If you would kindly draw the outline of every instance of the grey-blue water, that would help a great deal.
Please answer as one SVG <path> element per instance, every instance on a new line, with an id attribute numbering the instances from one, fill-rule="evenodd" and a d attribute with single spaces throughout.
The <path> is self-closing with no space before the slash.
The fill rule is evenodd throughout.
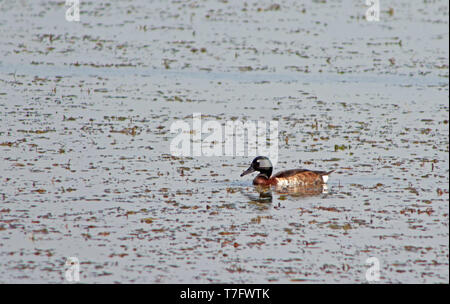
<path id="1" fill-rule="evenodd" d="M 367 283 L 368 257 L 378 258 L 380 265 L 380 283 L 449 283 L 449 210 L 448 1 L 381 1 L 380 22 L 365 21 L 365 1 L 318 1 L 303 4 L 296 1 L 279 1 L 279 10 L 268 1 L 138 1 L 81 1 L 81 22 L 66 22 L 64 1 L 1 1 L 0 8 L 0 283 L 66 283 L 67 257 L 77 257 L 80 263 L 80 283 L 134 283 Z M 238 177 L 250 164 L 253 156 L 181 157 L 170 155 L 171 124 L 180 118 L 192 125 L 192 113 L 202 113 L 202 121 L 277 121 L 279 125 L 278 161 L 275 171 L 300 167 L 322 170 L 334 170 L 325 193 L 258 193 L 251 183 L 253 176 Z"/>

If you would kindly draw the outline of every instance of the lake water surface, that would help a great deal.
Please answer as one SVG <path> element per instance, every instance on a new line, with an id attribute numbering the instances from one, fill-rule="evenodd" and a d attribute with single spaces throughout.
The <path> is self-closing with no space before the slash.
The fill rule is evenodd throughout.
<path id="1" fill-rule="evenodd" d="M 65 1 L 0 1 L 0 283 L 64 283 L 67 257 L 79 258 L 81 283 L 367 283 L 368 258 L 377 257 L 380 267 L 380 283 L 449 283 L 449 104 L 448 1 L 381 1 L 380 22 L 365 21 L 365 1 L 314 1 L 304 4 L 294 1 L 241 1 L 81 1 L 81 22 L 65 21 Z M 279 125 L 278 160 L 275 171 L 300 167 L 335 171 L 330 177 L 327 191 L 313 195 L 276 192 L 261 194 L 251 184 L 253 176 L 238 177 L 249 165 L 254 156 L 181 157 L 170 154 L 171 124 L 179 118 L 191 124 L 193 113 L 202 113 L 202 121 L 277 121 Z"/>

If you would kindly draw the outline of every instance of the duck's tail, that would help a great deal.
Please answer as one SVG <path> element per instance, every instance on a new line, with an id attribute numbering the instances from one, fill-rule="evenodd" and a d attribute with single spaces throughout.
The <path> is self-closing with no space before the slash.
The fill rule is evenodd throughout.
<path id="1" fill-rule="evenodd" d="M 325 172 L 324 171 L 321 175 L 323 182 L 323 183 L 327 183 L 328 179 L 328 175 L 334 172 L 336 170 L 330 170 L 332 171 Z"/>

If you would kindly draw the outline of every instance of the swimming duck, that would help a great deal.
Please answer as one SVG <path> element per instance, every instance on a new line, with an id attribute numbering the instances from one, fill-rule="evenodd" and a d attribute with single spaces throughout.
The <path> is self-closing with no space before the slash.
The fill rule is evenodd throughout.
<path id="1" fill-rule="evenodd" d="M 256 171 L 261 172 L 253 179 L 253 185 L 260 185 L 265 186 L 272 185 L 280 187 L 310 186 L 315 186 L 325 184 L 328 179 L 328 175 L 335 171 L 334 170 L 326 172 L 327 171 L 316 171 L 304 169 L 293 169 L 280 172 L 272 176 L 273 167 L 271 162 L 267 157 L 261 156 L 257 156 L 252 162 L 249 168 L 240 175 L 241 177 Z"/>

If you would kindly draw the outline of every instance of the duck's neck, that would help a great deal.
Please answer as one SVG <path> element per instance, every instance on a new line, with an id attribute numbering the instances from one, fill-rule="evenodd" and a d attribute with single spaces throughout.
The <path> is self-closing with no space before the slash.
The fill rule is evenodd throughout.
<path id="1" fill-rule="evenodd" d="M 266 168 L 268 169 L 263 169 L 259 171 L 261 173 L 258 175 L 266 176 L 268 180 L 271 177 L 273 168 Z"/>
<path id="2" fill-rule="evenodd" d="M 273 184 L 274 181 L 270 179 L 270 172 L 266 173 L 261 173 L 257 175 L 253 181 L 253 184 L 256 185 L 260 185 L 267 186 Z"/>
<path id="3" fill-rule="evenodd" d="M 269 183 L 269 178 L 264 174 L 259 174 L 254 178 L 253 183 L 255 185 L 268 185 Z"/>

